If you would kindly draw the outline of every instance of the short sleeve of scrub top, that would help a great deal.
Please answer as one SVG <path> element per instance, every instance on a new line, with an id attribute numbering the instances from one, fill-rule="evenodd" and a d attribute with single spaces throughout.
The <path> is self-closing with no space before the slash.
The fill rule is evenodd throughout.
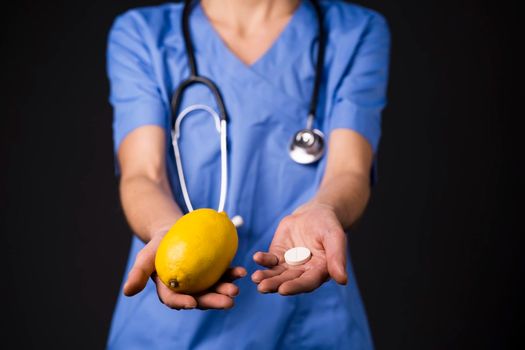
<path id="1" fill-rule="evenodd" d="M 136 23 L 137 17 L 128 11 L 127 15 L 120 15 L 114 22 L 108 35 L 107 56 L 107 74 L 110 81 L 110 94 L 109 101 L 113 108 L 113 129 L 114 151 L 115 156 L 122 141 L 128 133 L 141 126 L 148 125 L 156 125 L 166 129 L 168 125 L 169 108 L 163 101 L 161 96 L 162 92 L 159 87 L 151 60 L 151 53 L 147 44 L 149 42 L 148 38 L 144 37 L 147 32 L 142 30 L 140 25 Z M 115 158 L 115 174 L 120 175 L 120 169 Z"/>
<path id="2" fill-rule="evenodd" d="M 345 128 L 356 131 L 369 142 L 373 153 L 373 162 L 371 172 L 371 186 L 378 182 L 378 165 L 377 152 L 381 135 L 382 112 L 387 102 L 386 93 L 388 78 L 390 39 L 390 32 L 386 21 L 381 14 L 369 10 L 373 15 L 358 38 L 353 37 L 352 23 L 341 24 L 340 31 L 329 31 L 329 38 L 335 38 L 336 49 L 344 50 L 349 46 L 355 46 L 347 53 L 340 54 L 341 58 L 333 63 L 329 69 L 340 74 L 333 91 L 330 129 Z M 145 22 L 132 10 L 116 18 L 109 33 L 107 53 L 107 72 L 110 82 L 110 102 L 114 109 L 113 120 L 113 134 L 115 155 L 124 137 L 135 128 L 145 125 L 157 125 L 165 128 L 169 127 L 170 104 L 161 97 L 163 92 L 159 85 L 152 61 L 152 53 L 148 45 L 155 38 L 147 36 L 150 32 L 141 27 Z M 119 174 L 119 163 L 115 160 L 115 174 Z M 348 29 L 348 33 L 344 33 L 344 29 Z"/>
<path id="3" fill-rule="evenodd" d="M 381 135 L 381 128 L 382 112 L 386 104 L 386 94 L 388 78 L 390 39 L 390 32 L 386 21 L 383 16 L 376 14 L 371 19 L 361 38 L 355 53 L 349 57 L 348 61 L 341 64 L 346 64 L 345 72 L 342 76 L 334 95 L 333 108 L 331 112 L 331 129 L 344 128 L 352 129 L 362 135 L 370 143 L 373 153 L 373 160 L 371 176 L 371 184 L 375 185 L 378 179 L 377 170 L 378 163 L 377 152 Z M 339 43 L 344 49 L 344 42 Z"/>

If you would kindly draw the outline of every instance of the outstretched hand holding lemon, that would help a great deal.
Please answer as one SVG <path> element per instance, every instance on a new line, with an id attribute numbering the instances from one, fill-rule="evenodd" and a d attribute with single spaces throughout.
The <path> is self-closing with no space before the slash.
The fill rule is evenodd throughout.
<path id="1" fill-rule="evenodd" d="M 124 286 L 124 295 L 131 296 L 143 290 L 149 278 L 153 279 L 156 285 L 159 300 L 167 306 L 174 309 L 227 309 L 233 307 L 234 303 L 233 299 L 240 291 L 233 281 L 246 275 L 246 269 L 240 266 L 229 268 L 237 250 L 238 240 L 236 229 L 230 220 L 224 212 L 219 213 L 212 209 L 198 209 L 180 218 L 166 234 L 156 234 L 137 255 L 134 265 L 128 274 L 128 278 Z"/>
<path id="2" fill-rule="evenodd" d="M 167 306 L 174 309 L 227 309 L 234 306 L 234 297 L 238 295 L 239 289 L 232 281 L 247 275 L 245 267 L 229 267 L 237 251 L 238 243 L 237 231 L 226 213 L 208 209 L 198 209 L 181 217 L 166 234 L 154 235 L 150 241 L 137 255 L 135 263 L 124 286 L 124 294 L 128 296 L 134 295 L 143 290 L 150 276 L 155 281 L 159 300 Z M 257 252 L 254 257 L 255 262 L 267 268 L 253 273 L 252 278 L 261 293 L 277 292 L 283 295 L 290 295 L 314 291 L 331 277 L 340 284 L 347 284 L 346 261 L 346 236 L 333 208 L 327 205 L 313 203 L 300 207 L 291 215 L 282 220 L 275 234 L 268 252 Z M 301 249 L 308 251 L 308 257 L 296 264 L 285 259 L 286 252 L 296 252 Z"/>

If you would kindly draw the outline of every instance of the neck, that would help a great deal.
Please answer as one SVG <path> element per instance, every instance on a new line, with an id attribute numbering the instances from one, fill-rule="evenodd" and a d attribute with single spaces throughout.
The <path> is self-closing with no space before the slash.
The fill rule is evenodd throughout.
<path id="1" fill-rule="evenodd" d="M 253 29 L 270 22 L 283 19 L 291 16 L 301 0 L 201 0 L 201 5 L 208 18 L 213 22 L 227 26 L 239 33 L 248 33 Z"/>

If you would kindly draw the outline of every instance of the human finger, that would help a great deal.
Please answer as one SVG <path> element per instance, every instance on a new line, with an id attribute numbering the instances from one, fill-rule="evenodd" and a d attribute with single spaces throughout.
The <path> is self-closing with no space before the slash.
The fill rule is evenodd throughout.
<path id="1" fill-rule="evenodd" d="M 143 290 L 149 278 L 155 269 L 155 255 L 158 245 L 157 240 L 152 240 L 145 245 L 138 253 L 136 256 L 135 261 L 133 266 L 128 274 L 127 279 L 124 285 L 123 291 L 126 296 L 132 296 Z"/>
<path id="2" fill-rule="evenodd" d="M 220 283 L 219 283 L 211 289 L 214 291 L 214 292 L 225 295 L 230 297 L 234 297 L 238 295 L 239 293 L 239 287 L 232 283 L 222 282 Z"/>
<path id="3" fill-rule="evenodd" d="M 279 294 L 284 295 L 292 295 L 302 293 L 310 292 L 314 290 L 323 284 L 328 278 L 325 272 L 317 268 L 313 268 L 304 272 L 301 276 L 295 279 L 283 282 L 278 289 Z"/>
<path id="4" fill-rule="evenodd" d="M 156 276 L 155 278 L 158 296 L 160 301 L 168 307 L 174 309 L 192 309 L 197 306 L 197 302 L 193 296 L 188 295 L 174 292 L 170 289 Z"/>
<path id="5" fill-rule="evenodd" d="M 341 230 L 336 230 L 328 234 L 326 234 L 323 239 L 323 244 L 326 254 L 328 272 L 335 281 L 340 284 L 346 284 L 348 279 L 346 269 L 346 234 Z"/>
<path id="6" fill-rule="evenodd" d="M 235 266 L 237 267 L 232 267 L 228 268 L 221 278 L 221 281 L 230 282 L 234 281 L 235 280 L 246 276 L 247 272 L 245 268 L 241 266 Z"/>
<path id="7" fill-rule="evenodd" d="M 208 292 L 200 295 L 195 296 L 196 301 L 197 299 L 199 309 L 228 309 L 233 307 L 234 303 L 232 298 L 222 294 L 212 292 Z"/>
<path id="8" fill-rule="evenodd" d="M 258 251 L 260 252 L 256 252 L 253 256 L 253 260 L 258 264 L 265 267 L 271 267 L 275 266 L 279 263 L 279 259 L 275 254 L 262 252 Z"/>
<path id="9" fill-rule="evenodd" d="M 262 280 L 276 276 L 282 273 L 286 268 L 282 265 L 278 265 L 270 269 L 260 270 L 255 271 L 252 275 L 251 278 L 254 283 L 260 283 Z"/>
<path id="10" fill-rule="evenodd" d="M 262 293 L 276 292 L 281 284 L 289 280 L 295 279 L 301 275 L 304 271 L 300 269 L 288 269 L 283 272 L 277 276 L 262 280 L 258 285 L 258 291 Z"/>

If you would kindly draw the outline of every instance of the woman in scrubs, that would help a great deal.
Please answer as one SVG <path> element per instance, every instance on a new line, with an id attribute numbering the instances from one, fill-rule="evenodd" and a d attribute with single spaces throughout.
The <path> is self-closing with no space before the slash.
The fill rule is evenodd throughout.
<path id="1" fill-rule="evenodd" d="M 120 195 L 126 217 L 134 233 L 126 273 L 113 318 L 107 345 L 109 349 L 256 349 L 290 348 L 301 349 L 372 349 L 373 345 L 364 309 L 352 270 L 347 245 L 347 235 L 366 207 L 372 186 L 377 182 L 377 152 L 381 131 L 381 112 L 385 105 L 390 41 L 388 26 L 381 15 L 369 9 L 340 1 L 320 1 L 326 33 L 325 57 L 317 112 L 314 126 L 326 135 L 326 153 L 320 161 L 309 165 L 297 164 L 288 155 L 289 141 L 296 131 L 304 128 L 313 86 L 318 45 L 318 28 L 314 8 L 309 0 L 202 0 L 194 5 L 188 20 L 199 73 L 213 80 L 222 92 L 228 115 L 228 193 L 225 210 L 230 216 L 241 215 L 245 223 L 238 228 L 239 248 L 231 268 L 215 286 L 197 296 L 174 293 L 160 282 L 154 272 L 154 256 L 160 240 L 170 227 L 187 211 L 177 176 L 171 137 L 171 98 L 179 83 L 190 75 L 181 29 L 182 3 L 173 3 L 132 9 L 117 17 L 108 33 L 107 70 L 111 88 L 110 101 L 114 109 L 114 150 L 117 157 L 116 172 L 120 177 Z M 194 207 L 217 207 L 221 172 L 219 137 L 210 116 L 203 112 L 196 112 L 182 124 L 179 144 L 188 190 Z M 196 84 L 185 91 L 181 108 L 198 103 L 216 107 L 211 91 Z M 283 259 L 284 251 L 295 246 L 307 246 L 312 252 L 312 258 L 301 266 L 288 266 Z"/>

